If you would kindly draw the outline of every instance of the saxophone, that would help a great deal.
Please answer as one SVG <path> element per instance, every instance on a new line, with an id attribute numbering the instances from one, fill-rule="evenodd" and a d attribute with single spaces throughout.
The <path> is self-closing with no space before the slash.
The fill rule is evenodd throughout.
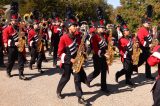
<path id="1" fill-rule="evenodd" d="M 153 48 L 159 44 L 159 43 L 158 39 L 155 38 L 153 39 L 152 40 L 150 48 L 151 53 L 153 49 Z"/>
<path id="2" fill-rule="evenodd" d="M 133 52 L 132 57 L 133 65 L 138 65 L 139 59 L 139 57 L 142 52 L 142 50 L 140 49 L 137 37 L 136 35 L 133 41 Z"/>
<path id="3" fill-rule="evenodd" d="M 158 33 L 157 28 L 158 27 L 154 27 L 154 29 L 153 38 L 150 46 L 150 50 L 152 53 L 153 48 L 159 44 L 158 37 L 157 31 Z"/>
<path id="4" fill-rule="evenodd" d="M 87 31 L 83 32 L 83 34 L 80 45 L 79 46 L 75 60 L 75 61 L 72 66 L 73 72 L 75 73 L 79 73 L 82 66 L 85 60 L 85 53 L 86 55 L 85 50 L 85 43 L 84 43 L 87 32 L 85 32 Z"/>
<path id="5" fill-rule="evenodd" d="M 114 47 L 112 41 L 112 29 L 108 30 L 110 31 L 108 45 L 108 50 L 107 48 L 105 56 L 107 59 L 107 64 L 110 65 L 113 63 L 114 55 Z"/>
<path id="6" fill-rule="evenodd" d="M 42 29 L 41 27 L 39 33 L 37 33 L 38 35 L 37 48 L 37 52 L 39 52 L 43 51 L 43 47 L 42 36 Z"/>
<path id="7" fill-rule="evenodd" d="M 22 30 L 22 28 L 25 26 L 22 24 L 20 24 L 19 29 L 19 34 L 18 34 L 19 36 L 18 41 L 19 45 L 18 46 L 18 50 L 19 52 L 23 52 L 25 48 L 26 41 L 25 36 L 25 34 Z"/>

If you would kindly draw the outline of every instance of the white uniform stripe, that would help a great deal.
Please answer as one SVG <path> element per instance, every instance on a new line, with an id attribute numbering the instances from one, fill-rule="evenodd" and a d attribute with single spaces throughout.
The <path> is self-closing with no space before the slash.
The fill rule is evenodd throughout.
<path id="1" fill-rule="evenodd" d="M 104 40 L 101 44 L 100 42 L 99 45 L 103 45 L 105 43 Z"/>
<path id="2" fill-rule="evenodd" d="M 69 47 L 70 51 L 71 51 L 76 48 L 77 48 L 76 42 L 72 47 Z"/>
<path id="3" fill-rule="evenodd" d="M 101 49 L 107 45 L 104 45 L 99 48 Z"/>
<path id="4" fill-rule="evenodd" d="M 70 48 L 70 52 L 72 52 L 76 50 L 78 48 L 75 47 L 71 50 Z"/>
<path id="5" fill-rule="evenodd" d="M 9 38 L 8 42 L 8 46 L 11 46 L 11 40 Z"/>
<path id="6" fill-rule="evenodd" d="M 124 58 L 128 57 L 127 56 L 127 52 L 128 54 L 127 50 L 124 54 Z"/>
<path id="7" fill-rule="evenodd" d="M 61 56 L 61 62 L 64 63 L 64 59 L 66 55 L 64 52 Z"/>
<path id="8" fill-rule="evenodd" d="M 159 60 L 160 58 L 160 53 L 159 52 L 155 52 L 151 55 L 158 58 Z"/>
<path id="9" fill-rule="evenodd" d="M 146 46 L 146 40 L 143 44 L 143 46 Z"/>
<path id="10" fill-rule="evenodd" d="M 99 44 L 103 43 L 103 41 L 102 39 L 99 43 Z"/>
<path id="11" fill-rule="evenodd" d="M 74 55 L 77 51 L 77 49 L 72 52 L 71 51 L 71 55 Z"/>
<path id="12" fill-rule="evenodd" d="M 76 39 L 72 42 L 74 43 L 72 43 L 67 47 L 71 48 L 76 42 Z"/>

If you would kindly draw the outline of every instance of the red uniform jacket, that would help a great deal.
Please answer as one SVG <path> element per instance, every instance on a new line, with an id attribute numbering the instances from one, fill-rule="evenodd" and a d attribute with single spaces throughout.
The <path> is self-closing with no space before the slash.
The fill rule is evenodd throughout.
<path id="1" fill-rule="evenodd" d="M 139 42 L 140 42 L 140 46 L 145 47 L 149 47 L 150 42 L 151 44 L 152 38 L 152 37 L 148 30 L 144 27 L 142 27 L 138 30 L 137 34 Z"/>
<path id="2" fill-rule="evenodd" d="M 7 28 L 8 25 L 3 25 L 2 29 L 3 31 L 6 27 Z"/>
<path id="3" fill-rule="evenodd" d="M 107 47 L 108 36 L 105 34 L 101 35 L 101 36 L 97 34 L 94 34 L 91 39 L 91 42 L 92 48 L 95 54 L 96 54 L 100 57 L 105 54 Z"/>
<path id="4" fill-rule="evenodd" d="M 119 40 L 119 51 L 121 56 L 121 60 L 123 63 L 125 58 L 130 59 L 131 59 L 132 51 L 133 50 L 132 45 L 133 47 L 132 39 L 130 38 L 121 37 Z"/>
<path id="5" fill-rule="evenodd" d="M 80 45 L 81 40 L 79 36 L 74 37 L 76 38 L 71 38 L 69 34 L 63 34 L 63 35 L 60 39 L 60 41 L 58 47 L 58 55 L 61 59 L 61 63 L 70 64 L 71 62 L 70 63 L 71 58 L 75 58 L 77 53 L 78 47 L 79 43 Z"/>
<path id="6" fill-rule="evenodd" d="M 2 35 L 3 27 L 3 26 L 0 26 L 0 32 Z"/>
<path id="7" fill-rule="evenodd" d="M 77 36 L 81 36 L 82 32 L 78 31 L 76 31 L 75 34 Z"/>
<path id="8" fill-rule="evenodd" d="M 160 64 L 160 45 L 158 45 L 154 47 L 152 55 L 150 55 L 150 56 L 147 60 L 147 61 L 150 66 L 154 66 L 158 64 Z M 158 69 L 158 73 L 160 77 L 160 69 Z"/>
<path id="9" fill-rule="evenodd" d="M 51 30 L 53 34 L 54 35 L 59 35 L 60 31 L 60 26 L 54 25 L 51 26 Z"/>
<path id="10" fill-rule="evenodd" d="M 90 35 L 91 34 L 95 32 L 96 30 L 96 28 L 95 27 L 91 27 L 89 30 Z"/>
<path id="11" fill-rule="evenodd" d="M 2 30 L 2 26 L 0 26 L 0 33 L 2 33 L 3 29 Z"/>
<path id="12" fill-rule="evenodd" d="M 33 43 L 34 42 L 38 41 L 38 36 L 35 31 L 34 29 L 30 29 L 28 33 L 28 43 L 30 46 L 34 46 L 32 45 Z"/>
<path id="13" fill-rule="evenodd" d="M 159 63 L 160 63 L 160 45 L 154 47 L 152 55 L 148 58 L 147 62 L 148 62 L 150 66 L 154 66 Z"/>
<path id="14" fill-rule="evenodd" d="M 0 48 L 3 44 L 2 32 L 3 30 L 1 25 L 0 28 Z"/>
<path id="15" fill-rule="evenodd" d="M 18 34 L 16 30 L 10 25 L 6 27 L 3 31 L 3 42 L 8 44 L 8 46 L 15 46 L 14 42 L 18 41 Z"/>

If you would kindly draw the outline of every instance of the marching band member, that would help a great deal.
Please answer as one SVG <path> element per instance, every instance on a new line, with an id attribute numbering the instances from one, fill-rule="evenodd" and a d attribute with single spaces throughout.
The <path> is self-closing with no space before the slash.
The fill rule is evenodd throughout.
<path id="1" fill-rule="evenodd" d="M 31 58 L 29 66 L 29 67 L 32 71 L 32 65 L 35 64 L 35 60 L 37 59 L 37 64 L 38 72 L 43 73 L 44 71 L 43 72 L 41 68 L 42 66 L 42 62 L 44 58 L 44 49 L 42 35 L 42 29 L 39 25 L 39 15 L 40 15 L 38 10 L 35 10 L 31 13 L 33 13 L 34 21 L 33 25 L 28 33 L 28 41 L 31 48 Z"/>
<path id="2" fill-rule="evenodd" d="M 147 60 L 147 61 L 150 66 L 154 66 L 158 64 L 158 76 L 156 77 L 156 81 L 152 89 L 153 99 L 154 103 L 153 106 L 159 106 L 160 104 L 160 94 L 159 96 L 160 92 L 160 46 L 158 43 L 158 45 L 154 47 L 152 53 Z M 158 35 L 158 40 L 160 40 L 159 37 Z"/>
<path id="3" fill-rule="evenodd" d="M 57 56 L 58 46 L 61 34 L 60 24 L 60 20 L 59 17 L 55 17 L 55 20 L 54 18 L 53 23 L 51 27 L 52 34 L 51 41 L 52 45 L 51 46 L 53 49 L 53 67 L 56 68 L 57 62 Z"/>
<path id="4" fill-rule="evenodd" d="M 150 47 L 152 40 L 152 36 L 149 30 L 150 26 L 150 24 L 151 24 L 149 19 L 147 18 L 143 18 L 142 20 L 143 26 L 140 28 L 139 29 L 137 33 L 137 35 L 139 42 L 140 47 L 142 51 L 142 53 L 140 54 L 138 66 L 140 66 L 145 62 L 146 62 L 145 66 L 145 70 L 146 78 L 154 80 L 155 79 L 151 74 L 151 68 L 147 62 L 147 58 L 149 57 L 151 53 L 150 52 Z"/>
<path id="5" fill-rule="evenodd" d="M 11 5 L 11 11 L 12 9 L 11 16 L 11 24 L 6 27 L 3 31 L 3 39 L 4 47 L 7 48 L 8 48 L 8 60 L 7 71 L 7 75 L 9 78 L 12 77 L 11 72 L 14 64 L 17 58 L 18 60 L 18 65 L 19 75 L 19 79 L 24 80 L 28 79 L 24 76 L 23 72 L 24 70 L 24 65 L 26 61 L 25 52 L 25 48 L 23 48 L 24 51 L 19 51 L 19 49 L 21 45 L 19 43 L 20 38 L 21 34 L 21 29 L 19 27 L 21 26 L 20 23 L 18 28 L 18 3 L 16 2 L 12 2 Z"/>
<path id="6" fill-rule="evenodd" d="M 43 58 L 43 51 L 38 52 L 37 49 L 38 46 L 37 43 L 40 38 L 38 37 L 42 35 L 38 35 L 40 34 L 39 25 L 36 21 L 32 27 L 31 25 L 31 28 L 29 32 L 28 33 L 28 44 L 30 45 L 31 49 L 31 58 L 29 66 L 29 67 L 32 71 L 32 65 L 35 64 L 36 57 L 37 59 L 37 64 L 38 72 L 43 73 L 42 69 L 41 69 Z"/>
<path id="7" fill-rule="evenodd" d="M 48 51 L 49 50 L 48 45 L 49 36 L 48 33 L 48 26 L 47 21 L 44 17 L 42 24 L 41 22 L 42 26 L 42 37 L 45 42 L 46 50 Z"/>
<path id="8" fill-rule="evenodd" d="M 88 75 L 87 79 L 89 83 L 94 79 L 101 73 L 101 91 L 103 91 L 107 93 L 109 93 L 109 91 L 107 87 L 106 80 L 106 71 L 108 71 L 108 66 L 105 55 L 107 47 L 108 38 L 108 34 L 107 36 L 105 32 L 104 34 L 105 29 L 104 29 L 105 27 L 103 23 L 97 22 L 95 26 L 96 30 L 96 31 L 92 29 L 93 30 L 90 30 L 92 34 L 91 41 L 91 43 L 93 51 L 93 57 L 92 57 L 93 59 L 94 71 Z M 95 33 L 92 32 L 95 31 Z M 90 87 L 90 84 L 89 85 Z"/>
<path id="9" fill-rule="evenodd" d="M 78 103 L 82 104 L 86 104 L 87 103 L 82 96 L 83 94 L 81 87 L 81 82 L 86 83 L 87 79 L 86 77 L 86 73 L 84 71 L 82 67 L 79 73 L 73 73 L 73 72 L 72 68 L 72 64 L 74 63 L 78 48 L 78 44 L 79 45 L 81 40 L 79 39 L 80 37 L 75 34 L 76 30 L 77 30 L 77 26 L 76 22 L 72 19 L 68 19 L 65 24 L 66 28 L 67 26 L 68 32 L 64 33 L 62 37 L 60 39 L 58 51 L 58 55 L 59 55 L 61 59 L 62 67 L 64 70 L 64 71 L 58 85 L 57 90 L 57 94 L 58 98 L 63 99 L 61 98 L 65 98 L 64 97 L 61 93 L 64 87 L 69 80 L 72 72 L 74 76 L 74 80 L 76 92 L 76 94 L 78 98 Z"/>
<path id="10" fill-rule="evenodd" d="M 18 35 L 19 37 L 18 33 L 19 35 L 18 31 L 17 20 L 18 16 L 16 15 L 12 15 L 11 24 L 12 25 L 7 26 L 3 31 L 3 40 L 5 48 L 9 47 L 8 48 L 8 59 L 7 74 L 8 77 L 11 77 L 11 71 L 15 62 L 15 61 L 18 57 L 19 77 L 20 79 L 25 80 L 26 78 L 23 73 L 24 69 L 25 58 L 23 54 L 24 53 L 19 52 L 18 49 L 19 44 L 18 41 L 19 38 Z"/>
<path id="11" fill-rule="evenodd" d="M 49 50 L 48 47 L 48 42 L 49 38 L 48 31 L 48 27 L 46 19 L 44 18 L 42 22 L 40 27 L 42 28 L 42 38 L 44 43 L 45 41 L 46 50 L 48 51 Z M 43 57 L 43 61 L 48 62 L 48 60 L 46 58 L 45 52 L 44 50 Z"/>
<path id="12" fill-rule="evenodd" d="M 125 79 L 126 79 L 125 83 L 128 85 L 132 86 L 134 85 L 131 81 L 131 75 L 133 70 L 132 69 L 133 66 L 132 61 L 133 45 L 132 39 L 130 38 L 130 34 L 129 30 L 126 25 L 122 25 L 124 26 L 121 26 L 121 31 L 123 35 L 119 40 L 119 50 L 121 58 L 121 60 L 123 64 L 123 68 L 122 70 L 117 72 L 115 76 L 115 79 L 117 83 L 120 76 L 121 77 L 123 75 L 125 75 Z"/>
<path id="13" fill-rule="evenodd" d="M 5 68 L 6 67 L 4 63 L 4 56 L 3 51 L 4 51 L 3 38 L 2 33 L 3 29 L 3 25 L 4 24 L 0 23 L 0 67 Z"/>

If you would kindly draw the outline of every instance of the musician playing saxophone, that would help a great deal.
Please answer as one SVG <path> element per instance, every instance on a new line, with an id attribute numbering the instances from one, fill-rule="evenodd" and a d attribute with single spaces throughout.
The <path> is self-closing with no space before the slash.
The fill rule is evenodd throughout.
<path id="1" fill-rule="evenodd" d="M 152 35 L 150 31 L 149 31 L 151 23 L 150 19 L 148 18 L 143 18 L 142 21 L 143 26 L 140 28 L 139 29 L 137 33 L 137 35 L 139 42 L 140 47 L 142 51 L 142 53 L 140 54 L 138 66 L 140 66 L 145 62 L 146 62 L 145 67 L 145 72 L 146 78 L 154 80 L 155 79 L 152 75 L 151 72 L 151 68 L 147 62 L 147 58 L 149 57 L 151 53 L 150 54 L 150 50 L 152 39 Z"/>
<path id="2" fill-rule="evenodd" d="M 7 74 L 8 77 L 12 77 L 11 72 L 14 64 L 17 58 L 18 58 L 18 63 L 19 75 L 19 79 L 23 80 L 27 79 L 26 78 L 23 73 L 24 69 L 25 58 L 23 50 L 22 52 L 18 51 L 18 48 L 20 44 L 19 44 L 18 40 L 20 39 L 19 36 L 18 29 L 19 31 L 18 24 L 18 16 L 15 14 L 12 15 L 11 24 L 6 27 L 3 32 L 3 39 L 4 45 L 7 49 L 8 47 L 8 59 Z"/>
<path id="3" fill-rule="evenodd" d="M 34 25 L 29 26 L 31 27 L 31 28 L 28 33 L 28 41 L 29 45 L 31 48 L 31 58 L 29 66 L 29 67 L 32 71 L 32 65 L 35 64 L 36 57 L 37 59 L 37 64 L 38 72 L 43 73 L 42 69 L 41 69 L 43 58 L 43 51 L 39 50 L 41 51 L 37 50 L 39 47 L 39 45 L 37 45 L 40 39 L 39 30 L 40 32 L 39 28 L 39 24 L 35 22 Z"/>
<path id="4" fill-rule="evenodd" d="M 119 77 L 122 77 L 120 76 L 125 75 L 125 83 L 130 86 L 133 86 L 134 85 L 132 81 L 131 80 L 131 75 L 133 70 L 132 69 L 133 65 L 132 61 L 133 45 L 132 39 L 131 39 L 129 35 L 130 35 L 129 29 L 128 29 L 126 25 L 122 25 L 121 27 L 121 31 L 123 35 L 119 40 L 119 50 L 121 58 L 121 61 L 123 65 L 123 69 L 122 69 L 116 73 L 115 78 L 116 82 L 118 82 Z"/>
<path id="5" fill-rule="evenodd" d="M 81 41 L 79 34 L 75 34 L 77 30 L 77 24 L 75 20 L 73 19 L 68 19 L 65 23 L 66 29 L 67 27 L 66 33 L 64 33 L 60 39 L 60 41 L 58 47 L 58 55 L 61 59 L 61 65 L 62 69 L 64 69 L 63 73 L 58 85 L 57 90 L 57 97 L 61 99 L 65 97 L 61 94 L 61 93 L 64 87 L 69 80 L 70 78 L 71 73 L 73 73 L 72 65 L 74 64 L 76 55 L 77 55 L 78 47 L 80 45 Z M 81 82 L 86 83 L 87 77 L 86 79 L 86 74 L 83 69 L 82 67 L 80 71 L 80 72 L 72 74 L 74 75 L 74 80 L 76 92 L 76 96 L 78 97 L 78 103 L 83 104 L 87 104 L 87 103 L 82 96 Z"/>
<path id="6" fill-rule="evenodd" d="M 106 33 L 103 32 L 105 32 L 105 28 L 104 24 L 99 21 L 97 22 L 96 22 L 95 26 L 96 30 L 93 32 L 92 30 L 91 34 L 92 33 L 91 43 L 93 51 L 94 52 L 93 55 L 92 59 L 93 59 L 94 70 L 93 72 L 89 74 L 88 78 L 87 78 L 90 83 L 93 79 L 95 79 L 101 72 L 101 91 L 106 92 L 104 93 L 109 93 L 109 91 L 107 87 L 106 80 L 106 73 L 108 70 L 108 64 L 107 64 L 105 55 L 107 47 L 108 37 Z"/>
<path id="7" fill-rule="evenodd" d="M 151 66 L 153 66 L 158 65 L 157 69 L 158 67 L 158 76 L 156 77 L 156 81 L 155 82 L 152 89 L 152 95 L 153 99 L 154 103 L 153 101 L 153 106 L 159 106 L 160 104 L 160 94 L 159 96 L 160 90 L 160 38 L 159 40 L 160 36 L 157 36 L 158 41 L 158 45 L 156 45 L 153 49 L 152 53 L 147 60 L 148 64 Z"/>

